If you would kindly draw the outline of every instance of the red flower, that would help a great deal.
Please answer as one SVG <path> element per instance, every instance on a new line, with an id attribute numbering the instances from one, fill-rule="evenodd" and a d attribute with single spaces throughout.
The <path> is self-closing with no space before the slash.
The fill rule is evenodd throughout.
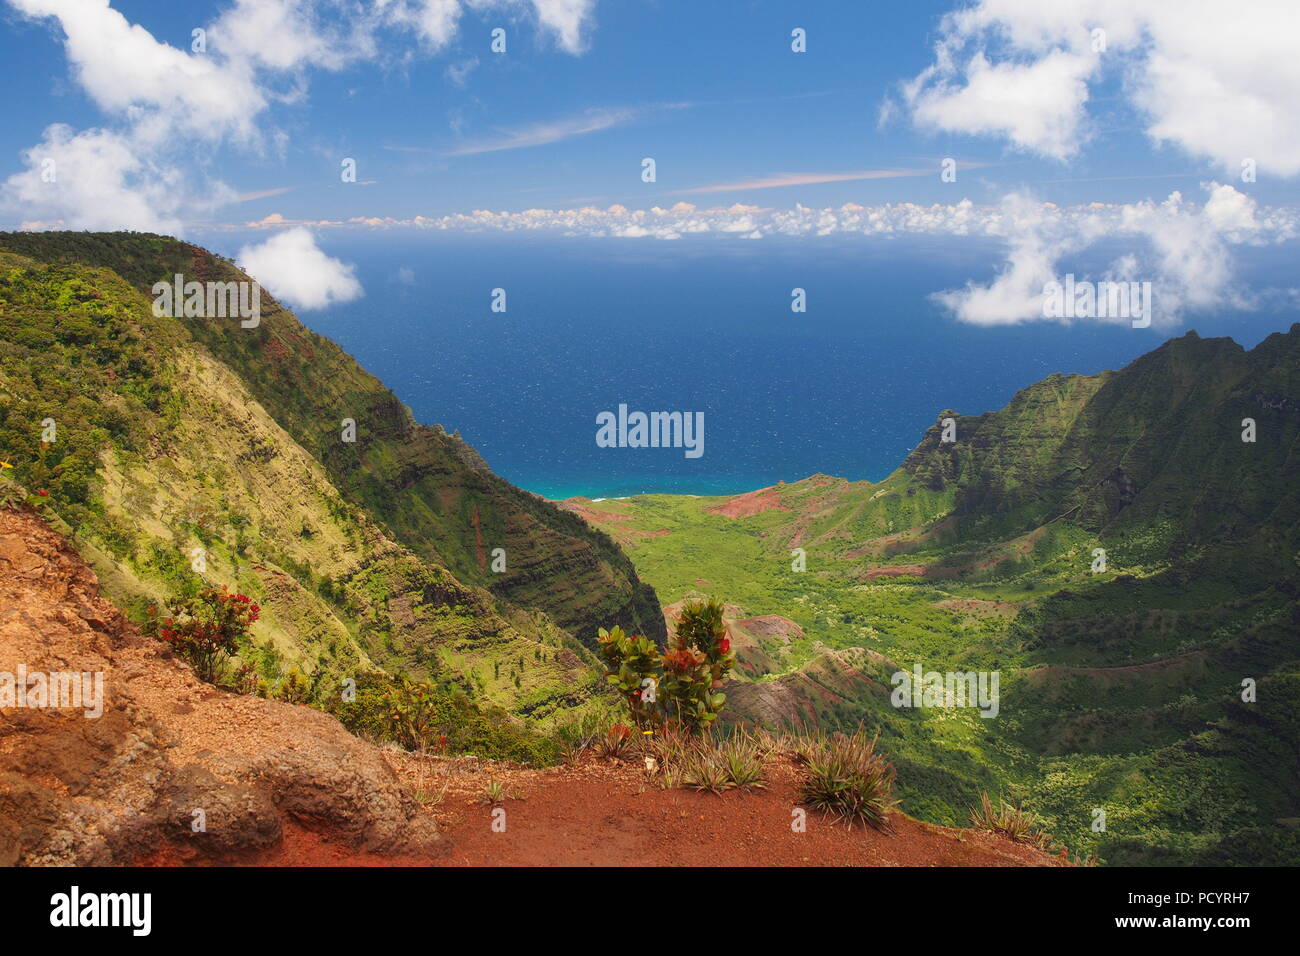
<path id="1" fill-rule="evenodd" d="M 720 653 L 724 653 L 730 652 L 731 642 L 729 637 L 723 637 L 719 644 Z"/>
<path id="2" fill-rule="evenodd" d="M 48 496 L 49 492 L 45 489 L 41 489 L 37 491 L 38 496 L 44 497 Z"/>

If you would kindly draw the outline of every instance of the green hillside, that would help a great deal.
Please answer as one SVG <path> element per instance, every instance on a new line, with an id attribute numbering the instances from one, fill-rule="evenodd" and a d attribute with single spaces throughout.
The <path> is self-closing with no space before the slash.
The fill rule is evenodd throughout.
<path id="1" fill-rule="evenodd" d="M 659 496 L 553 504 L 495 477 L 472 448 L 437 425 L 423 425 L 375 378 L 263 293 L 261 325 L 243 330 L 237 320 L 154 317 L 149 287 L 178 273 L 201 281 L 247 279 L 233 264 L 185 242 L 145 234 L 0 233 L 0 472 L 39 496 L 40 508 L 95 567 L 107 595 L 142 623 L 149 609 L 224 583 L 256 598 L 263 613 L 241 655 L 272 688 L 302 678 L 316 703 L 332 701 L 347 676 L 382 674 L 435 684 L 498 755 L 539 745 L 529 734 L 606 704 L 592 647 L 597 627 L 616 625 L 663 640 L 665 608 L 697 593 L 723 597 L 739 659 L 725 717 L 733 721 L 875 728 L 896 766 L 904 810 L 939 823 L 962 824 L 983 791 L 1024 805 L 1075 851 L 1111 863 L 1297 863 L 1300 844 L 1300 325 L 1247 351 L 1228 340 L 1184 335 L 1116 372 L 1050 377 L 1019 392 L 1003 410 L 971 416 L 943 411 L 897 471 L 879 484 L 819 476 L 731 498 Z M 987 719 L 971 708 L 892 706 L 892 674 L 914 668 L 999 674 L 999 713 Z M 1257 441 L 1242 442 L 1243 419 L 1253 419 Z M 495 548 L 506 552 L 506 571 L 492 570 Z"/>
<path id="2" fill-rule="evenodd" d="M 615 544 L 580 520 L 494 476 L 471 448 L 439 427 L 418 425 L 395 397 L 333 344 L 309 331 L 264 293 L 261 326 L 243 330 L 236 319 L 155 318 L 147 292 L 153 281 L 178 271 L 199 279 L 246 278 L 231 265 L 185 243 L 144 234 L 0 234 L 0 456 L 6 476 L 43 495 L 43 511 L 66 530 L 99 573 L 107 594 L 142 622 L 149 606 L 190 597 L 206 584 L 225 584 L 254 596 L 264 609 L 248 653 L 272 687 L 297 670 L 322 701 L 337 693 L 341 678 L 375 670 L 458 687 L 474 698 L 545 723 L 591 701 L 599 685 L 588 643 L 597 628 L 616 622 L 651 633 L 664 633 L 656 599 Z M 493 547 L 506 549 L 506 571 L 494 574 L 484 558 Z M 356 420 L 356 443 L 342 442 L 343 418 Z M 53 442 L 42 442 L 46 421 L 53 421 Z"/>
<path id="3" fill-rule="evenodd" d="M 730 694 L 734 710 L 763 721 L 877 726 L 898 769 L 905 810 L 938 822 L 959 823 L 983 790 L 1023 803 L 1073 848 L 1112 863 L 1298 862 L 1300 854 L 1300 524 L 1297 519 L 1300 436 L 1300 325 L 1247 351 L 1227 339 L 1203 340 L 1190 332 L 1117 371 L 1088 377 L 1055 375 L 1018 393 L 1004 409 L 971 417 L 944 411 L 900 469 L 876 485 L 820 476 L 735 498 L 656 496 L 568 504 L 620 539 L 665 602 L 702 592 L 724 595 L 746 616 L 782 615 L 798 625 L 794 635 L 757 636 Z M 927 670 L 1000 672 L 1000 714 L 989 720 L 966 708 L 897 709 L 890 704 L 891 674 L 920 664 Z M 956 442 L 942 442 L 943 418 L 955 418 Z M 1244 679 L 1257 682 L 1257 702 L 1242 701 Z M 1245 417 L 1256 422 L 1256 442 L 1241 441 Z M 1106 810 L 1106 831 L 1091 829 L 1097 808 Z M 1097 548 L 1105 550 L 1106 570 L 1094 571 Z"/>

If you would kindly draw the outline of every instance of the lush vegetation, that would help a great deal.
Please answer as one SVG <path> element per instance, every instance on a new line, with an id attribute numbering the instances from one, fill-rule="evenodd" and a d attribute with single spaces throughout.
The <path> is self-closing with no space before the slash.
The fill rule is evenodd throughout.
<path id="1" fill-rule="evenodd" d="M 34 507 L 67 534 L 97 570 L 106 593 L 144 625 L 151 607 L 172 607 L 184 653 L 224 686 L 329 709 L 356 732 L 404 746 L 547 763 L 589 750 L 656 759 L 674 784 L 716 791 L 761 783 L 762 746 L 743 743 L 733 726 L 815 724 L 827 732 L 868 727 L 882 766 L 828 742 L 805 753 L 829 810 L 869 821 L 873 794 L 927 820 L 963 826 L 973 805 L 987 826 L 1050 832 L 1077 856 L 1112 863 L 1294 863 L 1300 856 L 1300 499 L 1293 450 L 1300 439 L 1300 326 L 1247 352 L 1227 340 L 1176 339 L 1117 373 L 1051 377 L 1023 391 L 1002 411 L 957 418 L 958 442 L 944 443 L 932 427 L 896 474 L 877 484 L 813 476 L 730 513 L 725 499 L 659 496 L 580 504 L 603 531 L 499 480 L 457 436 L 415 423 L 397 399 L 341 352 L 268 299 L 260 327 L 154 318 L 143 290 L 161 276 L 243 279 L 228 261 L 156 235 L 0 234 L 0 506 Z M 892 673 L 912 667 L 1000 673 L 1000 714 L 993 720 L 963 708 L 894 708 L 888 695 Z M 256 618 L 222 624 L 221 588 L 259 606 Z M 670 643 L 654 592 L 664 603 L 688 602 Z M 742 609 L 722 626 L 725 610 L 698 598 L 721 592 Z M 507 548 L 509 573 L 488 570 L 486 548 Z M 358 442 L 338 441 L 340 418 L 358 421 Z M 1258 442 L 1240 441 L 1244 417 L 1258 421 Z"/>
<path id="2" fill-rule="evenodd" d="M 234 689 L 324 707 L 344 680 L 378 672 L 434 688 L 443 710 L 477 731 L 447 734 L 453 746 L 553 760 L 552 749 L 490 743 L 499 738 L 548 739 L 558 722 L 609 706 L 593 654 L 566 623 L 599 609 L 611 619 L 641 624 L 648 606 L 647 633 L 663 632 L 653 593 L 634 579 L 629 562 L 604 534 L 499 480 L 455 436 L 416 426 L 392 396 L 331 343 L 311 334 L 267 297 L 260 329 L 242 331 L 234 322 L 157 318 L 145 293 L 155 279 L 178 271 L 204 279 L 245 279 L 229 262 L 162 236 L 65 234 L 0 235 L 0 469 L 4 504 L 33 506 L 71 539 L 97 571 L 104 591 L 140 626 L 159 623 L 149 608 L 175 608 L 174 641 L 206 677 Z M 239 639 L 210 640 L 214 616 L 204 597 L 222 590 L 247 596 L 260 610 Z M 500 583 L 478 565 L 482 534 L 507 546 L 522 592 L 488 590 Z M 357 450 L 338 441 L 338 407 L 360 419 L 371 409 L 370 439 Z M 424 524 L 389 523 L 368 506 L 374 496 Z M 428 475 L 405 500 L 396 472 Z M 352 483 L 364 473 L 384 476 L 372 495 Z M 529 559 L 552 552 L 568 556 L 562 561 Z M 361 451 L 365 463 L 337 456 Z"/>
<path id="3" fill-rule="evenodd" d="M 1300 421 L 1279 412 L 1277 397 L 1300 394 L 1300 326 L 1246 352 L 1227 340 L 1178 339 L 1119 372 L 1050 378 L 1025 390 L 1001 412 L 958 418 L 958 443 L 944 446 L 935 427 L 899 471 L 878 485 L 817 476 L 773 489 L 731 517 L 727 498 L 648 496 L 579 504 L 624 545 L 665 602 L 693 599 L 706 584 L 743 608 L 729 628 L 744 643 L 728 692 L 727 718 L 879 732 L 878 747 L 896 767 L 900 807 L 932 822 L 963 826 L 985 793 L 999 806 L 1020 808 L 1079 858 L 1121 864 L 1296 862 L 1300 857 L 1300 777 L 1295 744 L 1300 738 L 1300 507 L 1289 449 L 1300 439 Z M 1000 715 L 986 720 L 969 708 L 894 708 L 888 697 L 891 675 L 919 663 L 927 670 L 999 672 Z M 781 615 L 797 625 L 778 634 L 743 616 Z M 1257 417 L 1263 437 L 1254 445 L 1240 441 L 1241 418 Z M 1106 551 L 1106 570 L 1092 570 L 1098 547 Z M 1242 700 L 1245 679 L 1257 685 L 1254 700 Z"/>

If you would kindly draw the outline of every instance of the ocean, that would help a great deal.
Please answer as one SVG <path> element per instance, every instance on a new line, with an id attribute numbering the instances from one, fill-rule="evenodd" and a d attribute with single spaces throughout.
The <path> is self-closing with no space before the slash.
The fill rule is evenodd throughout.
<path id="1" fill-rule="evenodd" d="M 298 316 L 310 327 L 336 341 L 407 403 L 420 421 L 458 431 L 506 479 L 546 497 L 615 497 L 653 492 L 731 494 L 820 473 L 880 481 L 894 470 L 944 408 L 971 415 L 1001 407 L 1019 389 L 1054 372 L 1092 373 L 1121 365 L 1192 327 L 1202 335 L 1231 335 L 1247 347 L 1300 317 L 1274 308 L 1187 317 L 1179 329 L 1135 329 L 1122 325 L 1037 323 L 984 329 L 958 323 L 930 298 L 931 293 L 989 279 L 1001 263 L 1000 245 L 981 239 L 829 237 L 822 239 L 597 239 L 542 235 L 326 230 L 316 235 L 324 252 L 355 264 L 365 298 Z M 702 455 L 684 448 L 600 447 L 597 416 L 618 413 L 623 411 L 703 413 Z M 1293 249 L 1254 251 L 1239 271 L 1268 276 Z M 226 256 L 266 235 L 219 234 L 198 239 Z M 1099 273 L 1114 251 L 1098 250 L 1096 262 L 1080 262 L 1075 271 Z M 790 310 L 794 288 L 805 289 L 807 312 Z M 492 312 L 493 289 L 505 289 L 505 312 Z"/>

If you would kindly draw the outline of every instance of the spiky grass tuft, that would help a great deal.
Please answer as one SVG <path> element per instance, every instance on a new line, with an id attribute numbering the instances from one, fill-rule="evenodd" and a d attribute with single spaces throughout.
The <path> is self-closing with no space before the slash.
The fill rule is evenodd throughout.
<path id="1" fill-rule="evenodd" d="M 807 754 L 807 774 L 801 786 L 801 799 L 809 806 L 832 815 L 851 826 L 859 822 L 885 831 L 889 829 L 888 813 L 896 803 L 894 796 L 895 770 L 885 758 L 876 752 L 877 736 L 869 737 L 860 729 L 851 735 L 837 734 L 830 738 L 811 739 L 804 744 Z"/>

